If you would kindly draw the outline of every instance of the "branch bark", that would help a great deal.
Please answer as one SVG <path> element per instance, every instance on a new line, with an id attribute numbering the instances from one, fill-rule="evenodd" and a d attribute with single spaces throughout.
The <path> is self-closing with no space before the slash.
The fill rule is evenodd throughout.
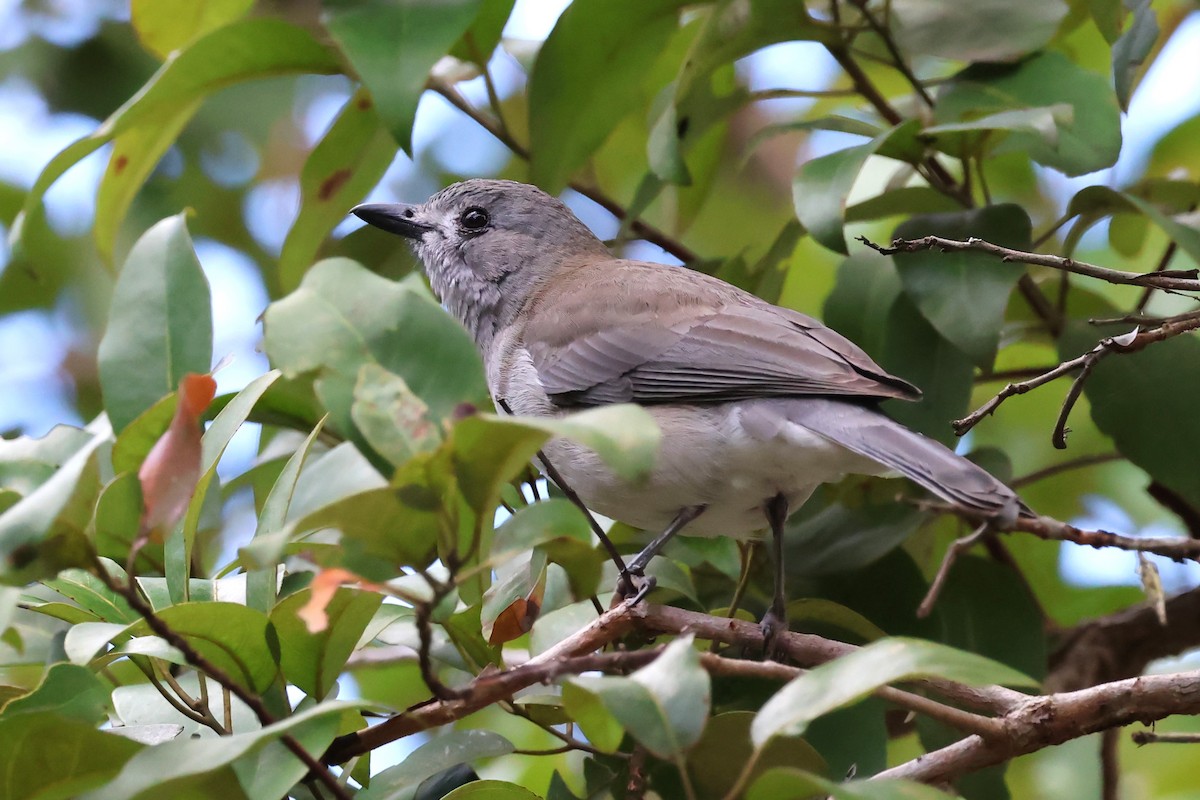
<path id="1" fill-rule="evenodd" d="M 1138 722 L 1148 724 L 1175 714 L 1194 714 L 1200 712 L 1200 670 L 1174 674 L 1146 676 L 1108 683 L 1082 690 L 1032 698 L 1002 719 L 1002 736 L 987 738 L 971 735 L 953 744 L 879 773 L 874 778 L 900 778 L 935 784 L 951 783 L 966 774 L 1051 746 L 1093 733 Z"/>
<path id="2" fill-rule="evenodd" d="M 1197 270 L 1165 270 L 1148 273 L 1125 272 L 1065 257 L 1017 250 L 997 245 L 975 237 L 964 240 L 955 240 L 932 235 L 914 239 L 895 239 L 890 247 L 883 247 L 862 236 L 858 240 L 884 255 L 915 252 L 935 249 L 948 252 L 979 251 L 995 255 L 1004 261 L 1030 264 L 1095 278 L 1114 284 L 1140 286 L 1180 292 L 1200 292 L 1200 281 Z"/>

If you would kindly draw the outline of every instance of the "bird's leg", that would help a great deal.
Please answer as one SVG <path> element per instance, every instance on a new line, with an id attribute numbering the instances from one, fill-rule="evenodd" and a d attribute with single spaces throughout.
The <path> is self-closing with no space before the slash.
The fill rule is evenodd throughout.
<path id="1" fill-rule="evenodd" d="M 618 582 L 617 591 L 619 596 L 626 597 L 635 590 L 633 577 L 644 577 L 644 570 L 653 557 L 684 527 L 699 516 L 707 508 L 704 504 L 681 509 L 667 527 L 640 552 L 629 564 L 627 569 Z M 645 580 L 637 589 L 633 597 L 634 602 L 640 601 L 654 586 L 653 578 Z"/>
<path id="2" fill-rule="evenodd" d="M 780 493 L 769 500 L 763 508 L 771 529 L 775 572 L 774 593 L 771 605 L 760 624 L 763 634 L 764 648 L 764 658 L 775 659 L 781 634 L 788 630 L 783 547 L 784 525 L 788 515 L 788 502 L 784 494 Z"/>

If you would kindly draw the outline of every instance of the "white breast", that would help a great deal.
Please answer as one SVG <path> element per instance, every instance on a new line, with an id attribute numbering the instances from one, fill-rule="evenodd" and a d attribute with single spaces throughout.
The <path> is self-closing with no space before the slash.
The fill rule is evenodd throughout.
<path id="1" fill-rule="evenodd" d="M 884 468 L 786 420 L 779 399 L 707 405 L 660 405 L 648 407 L 663 435 L 654 471 L 644 483 L 634 485 L 615 476 L 593 451 L 561 438 L 548 443 L 544 450 L 550 462 L 591 509 L 608 517 L 655 532 L 666 527 L 680 509 L 700 504 L 708 509 L 683 531 L 688 535 L 758 538 L 766 525 L 763 504 L 782 492 L 788 499 L 791 511 L 799 508 L 817 486 L 852 473 L 879 474 Z M 527 351 L 499 341 L 488 360 L 489 384 L 517 415 L 556 416 L 562 413 L 548 400 Z"/>

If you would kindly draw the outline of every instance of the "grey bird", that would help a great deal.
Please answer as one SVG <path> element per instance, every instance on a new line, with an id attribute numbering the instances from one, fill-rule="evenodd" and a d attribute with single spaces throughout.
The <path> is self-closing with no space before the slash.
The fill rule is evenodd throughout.
<path id="1" fill-rule="evenodd" d="M 902 474 L 941 498 L 987 517 L 1010 517 L 1027 510 L 1013 492 L 990 474 L 935 441 L 895 423 L 875 407 L 886 398 L 917 400 L 921 391 L 878 366 L 862 349 L 813 318 L 769 303 L 719 279 L 684 268 L 616 258 L 562 202 L 535 187 L 511 181 L 472 179 L 450 186 L 419 205 L 367 204 L 351 210 L 367 223 L 410 239 L 438 298 L 472 335 L 485 363 L 488 385 L 497 406 L 514 414 L 551 417 L 602 404 L 634 402 L 647 408 L 662 431 L 661 447 L 650 479 L 637 485 L 618 478 L 593 451 L 565 439 L 551 440 L 544 450 L 547 461 L 592 510 L 659 535 L 629 566 L 636 575 L 670 537 L 684 527 L 689 535 L 757 539 L 765 528 L 773 532 L 776 578 L 774 600 L 762 624 L 769 648 L 786 625 L 781 544 L 785 521 L 819 485 L 852 474 Z"/>

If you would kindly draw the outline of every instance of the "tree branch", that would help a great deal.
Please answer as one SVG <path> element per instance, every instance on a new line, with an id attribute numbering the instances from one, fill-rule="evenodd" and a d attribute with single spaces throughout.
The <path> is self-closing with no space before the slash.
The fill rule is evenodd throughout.
<path id="1" fill-rule="evenodd" d="M 236 696 L 251 709 L 262 725 L 266 727 L 277 722 L 260 697 L 248 691 L 196 650 L 186 638 L 176 632 L 159 616 L 142 596 L 132 578 L 124 585 L 113 577 L 102 562 L 97 558 L 93 566 L 93 571 L 109 590 L 123 597 L 135 612 L 145 620 L 152 631 L 180 652 L 191 666 L 216 681 L 226 690 Z M 339 800 L 351 800 L 351 796 L 325 764 L 316 759 L 299 741 L 289 734 L 282 734 L 279 741 L 306 765 L 310 774 L 323 784 Z"/>
<path id="2" fill-rule="evenodd" d="M 1081 370 L 1066 397 L 1056 425 L 1053 440 L 1056 447 L 1065 449 L 1066 419 L 1082 389 L 1083 382 L 1099 360 L 1112 353 L 1127 354 L 1137 352 L 1154 343 L 1200 328 L 1200 317 L 1189 314 L 1165 321 L 1157 327 L 1142 331 L 1136 329 L 1128 334 L 1103 339 L 1091 350 L 1073 359 L 1068 360 L 1034 378 L 1009 384 L 978 409 L 967 416 L 952 423 L 955 433 L 960 436 L 969 431 L 985 417 L 990 415 L 1006 400 L 1014 395 L 1023 394 L 1077 370 Z"/>
<path id="3" fill-rule="evenodd" d="M 1140 605 L 1079 624 L 1061 634 L 1058 646 L 1049 659 L 1049 671 L 1043 687 L 1050 692 L 1071 691 L 1140 675 L 1151 661 L 1176 655 L 1200 645 L 1200 587 L 1170 598 L 1166 601 L 1167 625 L 1160 624 L 1155 609 L 1148 605 Z"/>
<path id="4" fill-rule="evenodd" d="M 1200 561 L 1200 540 L 1178 537 L 1131 537 L 1103 530 L 1084 530 L 1050 517 L 1033 515 L 1019 517 L 1014 520 L 990 519 L 995 532 L 1025 532 L 1049 541 L 1065 541 L 1097 548 L 1112 547 L 1128 551 L 1151 553 L 1178 561 L 1189 560 Z M 965 507 L 939 501 L 920 499 L 911 502 L 917 507 L 927 511 L 952 514 L 979 523 L 984 521 L 979 512 Z"/>
<path id="5" fill-rule="evenodd" d="M 935 784 L 950 783 L 964 775 L 1044 748 L 1097 732 L 1138 722 L 1148 724 L 1171 715 L 1200 713 L 1200 670 L 1173 674 L 1146 676 L 1108 683 L 1082 690 L 1031 698 L 1002 719 L 1003 735 L 989 739 L 973 734 L 953 744 L 881 772 L 874 778 L 900 778 Z"/>
<path id="6" fill-rule="evenodd" d="M 948 252 L 979 251 L 998 256 L 1002 261 L 1031 264 L 1095 278 L 1114 284 L 1141 286 L 1173 291 L 1192 292 L 1200 291 L 1200 280 L 1197 269 L 1179 270 L 1164 270 L 1147 273 L 1136 273 L 1116 270 L 1065 257 L 1021 251 L 997 245 L 975 237 L 964 240 L 954 240 L 932 235 L 914 239 L 895 239 L 890 247 L 883 247 L 861 236 L 857 239 L 881 254 L 888 255 L 936 249 Z"/>

